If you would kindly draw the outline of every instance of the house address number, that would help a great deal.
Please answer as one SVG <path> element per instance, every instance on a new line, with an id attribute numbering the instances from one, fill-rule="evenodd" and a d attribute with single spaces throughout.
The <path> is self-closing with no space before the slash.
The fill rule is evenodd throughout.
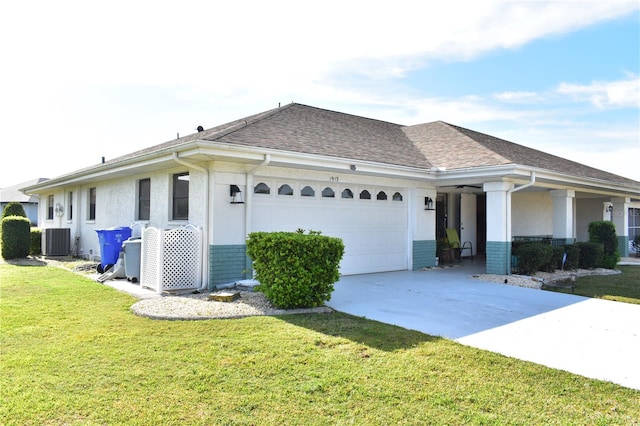
<path id="1" fill-rule="evenodd" d="M 331 176 L 330 178 L 330 182 L 339 182 L 339 177 L 337 176 Z"/>

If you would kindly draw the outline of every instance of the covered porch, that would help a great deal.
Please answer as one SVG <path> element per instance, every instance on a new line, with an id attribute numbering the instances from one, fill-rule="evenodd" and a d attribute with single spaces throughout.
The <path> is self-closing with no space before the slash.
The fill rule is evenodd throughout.
<path id="1" fill-rule="evenodd" d="M 436 201 L 436 234 L 439 242 L 446 238 L 445 228 L 456 228 L 462 242 L 468 241 L 473 247 L 472 255 L 486 258 L 486 274 L 511 274 L 511 245 L 514 240 L 531 239 L 545 239 L 556 245 L 572 244 L 577 241 L 589 241 L 588 226 L 593 221 L 613 221 L 618 238 L 619 253 L 623 257 L 629 256 L 629 213 L 640 201 L 613 191 L 609 193 L 585 187 L 559 185 L 557 181 L 537 177 L 535 172 L 531 172 L 529 180 L 479 180 L 454 181 L 451 185 L 439 186 Z"/>

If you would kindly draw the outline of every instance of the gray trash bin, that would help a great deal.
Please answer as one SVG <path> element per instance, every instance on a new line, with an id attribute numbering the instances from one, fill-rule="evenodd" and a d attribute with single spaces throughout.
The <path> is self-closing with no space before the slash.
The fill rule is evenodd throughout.
<path id="1" fill-rule="evenodd" d="M 122 250 L 124 255 L 124 262 L 125 274 L 128 280 L 134 282 L 138 282 L 140 278 L 141 260 L 141 238 L 131 238 L 123 242 Z"/>

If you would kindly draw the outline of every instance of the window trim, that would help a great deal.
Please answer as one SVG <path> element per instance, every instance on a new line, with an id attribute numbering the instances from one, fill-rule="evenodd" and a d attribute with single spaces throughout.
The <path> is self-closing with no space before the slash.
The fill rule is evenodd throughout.
<path id="1" fill-rule="evenodd" d="M 187 172 L 173 173 L 171 181 L 171 221 L 189 221 L 190 186 L 190 175 L 188 171 Z M 179 188 L 178 186 L 180 182 L 187 182 L 186 191 L 186 195 L 177 196 L 176 192 Z M 186 201 L 186 214 L 179 214 L 179 209 L 184 207 L 184 205 L 178 205 L 178 203 Z M 187 179 L 180 179 L 185 177 L 186 175 Z"/>
<path id="2" fill-rule="evenodd" d="M 137 220 L 142 221 L 146 221 L 150 220 L 151 198 L 151 178 L 144 178 L 137 181 L 137 201 L 136 210 L 137 208 L 136 216 Z M 143 194 L 142 187 L 143 183 L 147 183 L 145 194 Z M 143 195 L 147 195 L 149 197 L 146 199 L 142 199 Z M 146 217 L 142 217 L 142 212 L 146 212 Z"/>
<path id="3" fill-rule="evenodd" d="M 46 220 L 52 221 L 54 218 L 54 211 L 55 199 L 53 194 L 47 196 L 47 207 Z"/>
<path id="4" fill-rule="evenodd" d="M 96 221 L 97 201 L 97 187 L 92 187 L 87 189 L 87 221 Z"/>
<path id="5" fill-rule="evenodd" d="M 68 221 L 72 221 L 73 219 L 73 191 L 68 191 L 67 194 L 67 204 L 68 202 L 67 209 L 67 214 L 66 212 L 67 217 L 66 220 Z"/>

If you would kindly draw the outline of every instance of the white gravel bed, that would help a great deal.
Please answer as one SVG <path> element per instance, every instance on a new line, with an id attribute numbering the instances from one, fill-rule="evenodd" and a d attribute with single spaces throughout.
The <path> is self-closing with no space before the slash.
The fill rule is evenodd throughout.
<path id="1" fill-rule="evenodd" d="M 190 320 L 236 318 L 251 316 L 311 313 L 324 313 L 333 312 L 330 308 L 324 307 L 301 309 L 277 309 L 270 303 L 262 293 L 257 292 L 239 291 L 240 298 L 232 302 L 222 302 L 209 300 L 209 295 L 214 293 L 207 293 L 183 295 L 172 295 L 149 299 L 144 299 L 137 302 L 131 307 L 132 312 L 139 316 L 156 319 L 175 320 Z M 230 292 L 225 289 L 225 293 Z"/>
<path id="2" fill-rule="evenodd" d="M 552 284 L 569 279 L 573 276 L 578 277 L 593 275 L 611 275 L 620 274 L 621 270 L 614 270 L 599 268 L 591 270 L 582 269 L 567 271 L 558 270 L 553 273 L 543 272 L 537 272 L 534 276 L 514 275 L 507 275 L 485 274 L 475 275 L 472 277 L 479 280 L 528 288 L 541 289 L 544 284 Z"/>

